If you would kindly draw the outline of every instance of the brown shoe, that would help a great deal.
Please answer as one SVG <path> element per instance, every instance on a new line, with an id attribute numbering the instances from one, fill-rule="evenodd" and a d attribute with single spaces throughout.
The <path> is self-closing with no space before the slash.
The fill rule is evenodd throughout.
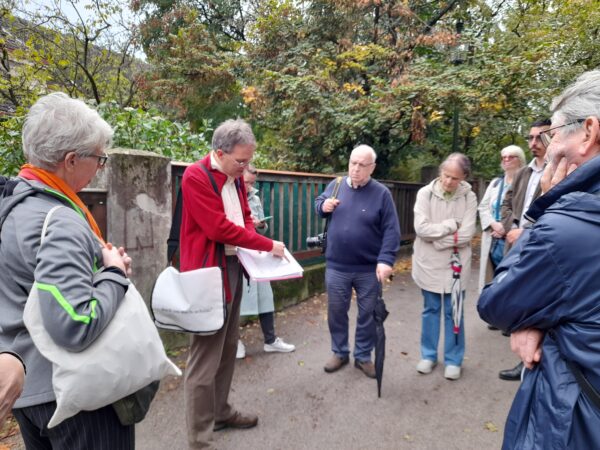
<path id="1" fill-rule="evenodd" d="M 362 361 L 355 360 L 355 367 L 361 370 L 367 377 L 372 378 L 376 378 L 376 376 L 374 364 L 370 361 Z"/>
<path id="2" fill-rule="evenodd" d="M 230 418 L 224 421 L 215 422 L 213 429 L 214 431 L 218 431 L 227 428 L 246 429 L 251 428 L 256 426 L 258 422 L 258 416 L 250 414 L 246 415 L 236 411 Z"/>
<path id="3" fill-rule="evenodd" d="M 338 370 L 348 363 L 349 361 L 349 357 L 347 356 L 343 358 L 338 357 L 337 355 L 333 355 L 327 362 L 324 367 L 324 371 L 328 373 L 332 373 Z"/>

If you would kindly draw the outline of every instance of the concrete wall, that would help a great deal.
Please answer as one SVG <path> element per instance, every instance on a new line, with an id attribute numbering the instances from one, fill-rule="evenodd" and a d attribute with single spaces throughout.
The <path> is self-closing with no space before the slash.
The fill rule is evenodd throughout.
<path id="1" fill-rule="evenodd" d="M 113 149 L 110 153 L 110 162 L 89 188 L 103 189 L 107 190 L 107 240 L 118 246 L 124 246 L 133 261 L 132 265 L 133 273 L 131 279 L 145 299 L 149 300 L 154 282 L 157 276 L 166 266 L 166 242 L 171 223 L 171 177 L 170 160 L 165 157 L 144 151 L 121 149 Z"/>

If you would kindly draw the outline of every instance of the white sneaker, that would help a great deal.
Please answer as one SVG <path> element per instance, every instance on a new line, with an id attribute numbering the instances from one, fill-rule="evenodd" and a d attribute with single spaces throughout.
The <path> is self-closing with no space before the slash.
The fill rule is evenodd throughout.
<path id="1" fill-rule="evenodd" d="M 444 376 L 445 378 L 451 380 L 456 380 L 460 378 L 461 374 L 461 367 L 459 366 L 452 365 L 448 365 L 445 367 Z"/>
<path id="2" fill-rule="evenodd" d="M 278 336 L 272 344 L 264 344 L 264 352 L 292 352 L 295 350 L 295 346 L 291 344 L 286 343 L 280 338 Z"/>
<path id="3" fill-rule="evenodd" d="M 241 359 L 245 358 L 246 353 L 244 344 L 243 343 L 241 340 L 238 340 L 237 350 L 236 355 L 236 359 Z"/>
<path id="4" fill-rule="evenodd" d="M 433 369 L 437 364 L 436 362 L 429 360 L 425 359 L 421 359 L 423 360 L 420 360 L 416 367 L 417 371 L 422 374 L 427 374 L 431 373 Z"/>

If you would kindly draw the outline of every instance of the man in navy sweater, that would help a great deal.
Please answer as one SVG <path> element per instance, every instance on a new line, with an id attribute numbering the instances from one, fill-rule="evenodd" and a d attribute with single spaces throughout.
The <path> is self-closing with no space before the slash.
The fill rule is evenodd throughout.
<path id="1" fill-rule="evenodd" d="M 348 323 L 348 313 L 353 287 L 356 292 L 358 309 L 354 351 L 355 366 L 371 378 L 375 378 L 375 371 L 371 356 L 375 341 L 375 324 L 373 318 L 373 310 L 377 299 L 379 284 L 390 276 L 400 244 L 400 232 L 397 212 L 389 189 L 370 177 L 375 168 L 376 153 L 370 146 L 360 145 L 353 150 L 350 157 L 348 176 L 343 178 L 337 196 L 332 198 L 336 181 L 332 182 L 315 201 L 316 213 L 329 220 L 326 253 L 326 282 L 328 297 L 328 322 L 331 338 L 333 355 L 323 368 L 328 374 L 338 370 L 349 362 Z"/>

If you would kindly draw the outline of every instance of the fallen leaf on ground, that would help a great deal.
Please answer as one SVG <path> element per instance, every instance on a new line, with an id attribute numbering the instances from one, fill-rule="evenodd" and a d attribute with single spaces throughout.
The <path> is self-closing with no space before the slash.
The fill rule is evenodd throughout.
<path id="1" fill-rule="evenodd" d="M 9 416 L 9 418 L 5 421 L 3 426 L 0 427 L 0 440 L 17 434 L 19 431 L 18 425 L 16 421 L 13 416 Z M 0 450 L 2 450 L 1 446 Z"/>
<path id="2" fill-rule="evenodd" d="M 484 427 L 489 431 L 493 432 L 497 432 L 499 431 L 497 426 L 492 422 L 488 421 L 489 422 L 485 422 Z"/>

